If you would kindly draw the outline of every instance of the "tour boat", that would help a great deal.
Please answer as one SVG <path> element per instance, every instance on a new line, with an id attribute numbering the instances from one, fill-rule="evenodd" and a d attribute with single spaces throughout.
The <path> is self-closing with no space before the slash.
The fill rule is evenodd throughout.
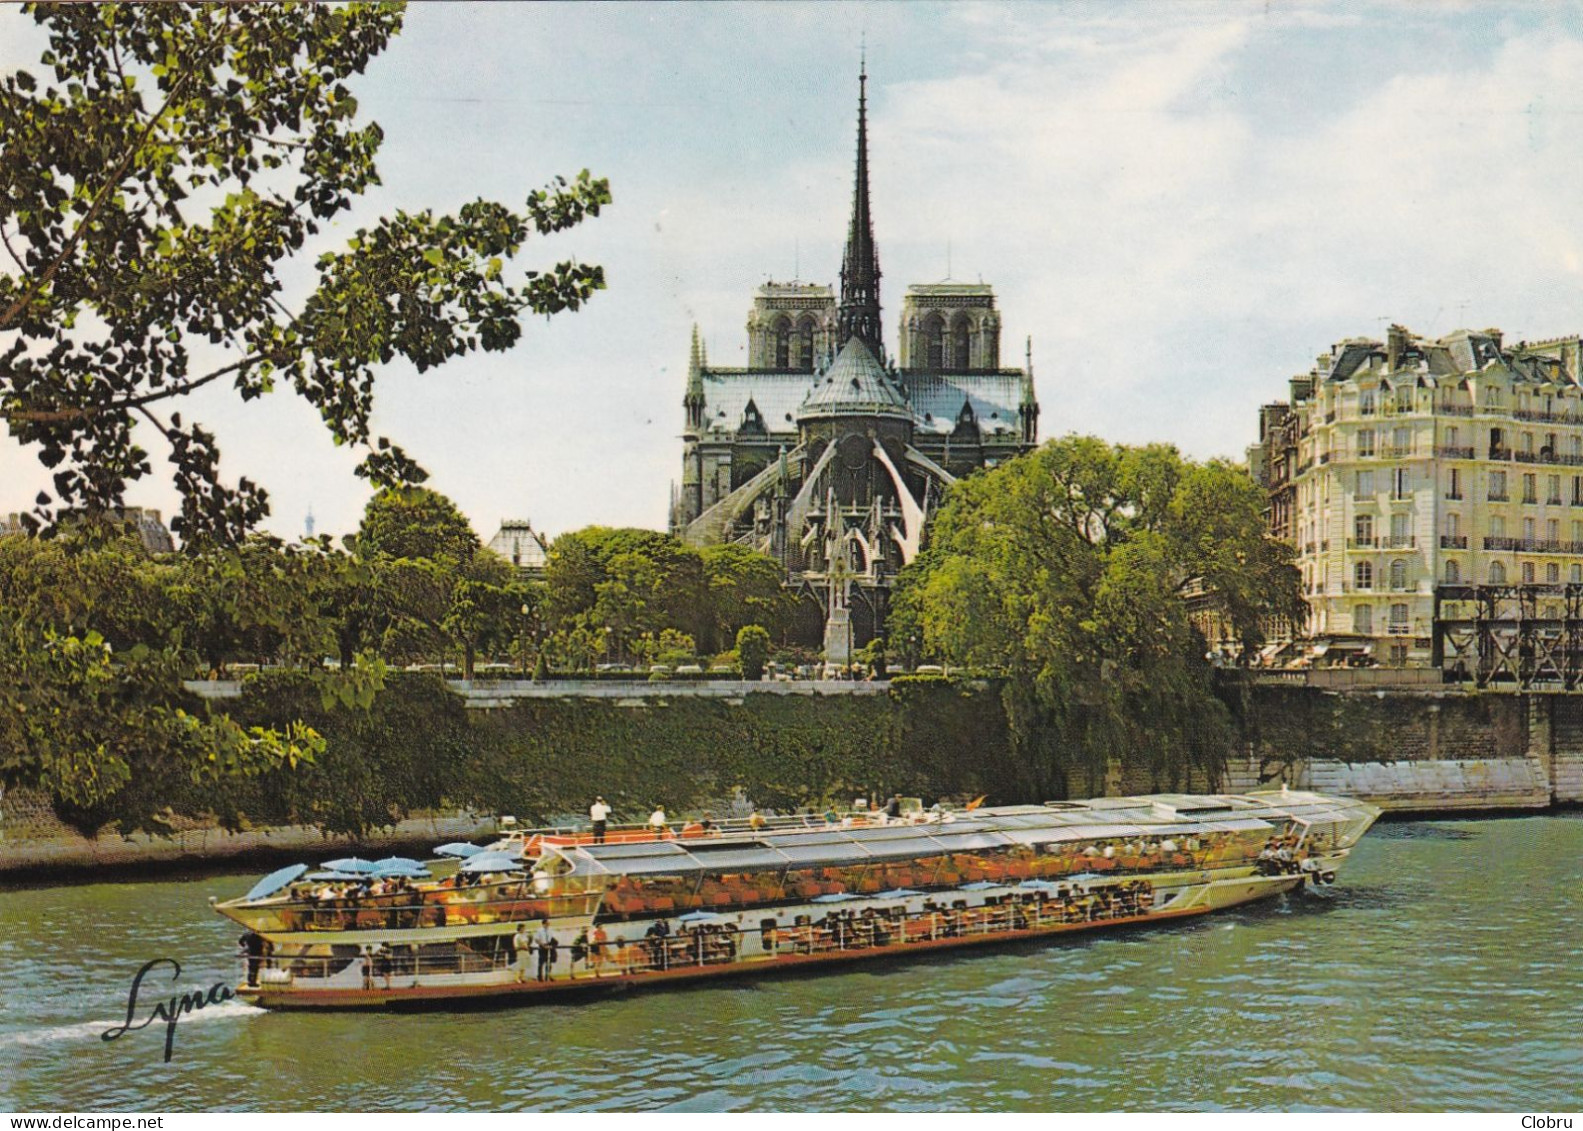
<path id="1" fill-rule="evenodd" d="M 898 817 L 872 813 L 742 822 L 724 830 L 693 824 L 682 831 L 613 828 L 599 840 L 589 831 L 518 832 L 487 850 L 446 846 L 470 857 L 446 863 L 443 877 L 417 861 L 338 861 L 326 872 L 295 865 L 268 876 L 244 897 L 215 904 L 215 910 L 242 925 L 240 999 L 271 1008 L 388 1008 L 411 1004 L 507 997 L 531 1000 L 578 992 L 796 969 L 1180 920 L 1329 882 L 1381 810 L 1362 801 L 1283 789 L 1235 795 L 1166 794 L 926 813 L 916 806 Z"/>

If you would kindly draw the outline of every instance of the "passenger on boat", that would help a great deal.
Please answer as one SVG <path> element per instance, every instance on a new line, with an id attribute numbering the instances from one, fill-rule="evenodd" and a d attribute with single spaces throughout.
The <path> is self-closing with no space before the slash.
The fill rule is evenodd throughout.
<path id="1" fill-rule="evenodd" d="M 611 809 L 602 796 L 597 795 L 589 810 L 594 843 L 604 843 L 606 838 L 607 824 Z"/>
<path id="2" fill-rule="evenodd" d="M 526 980 L 530 955 L 532 946 L 532 936 L 529 931 L 526 923 L 520 923 L 511 940 L 513 962 L 517 971 L 517 981 L 522 982 Z"/>
<path id="3" fill-rule="evenodd" d="M 556 941 L 548 926 L 548 919 L 541 919 L 538 929 L 533 933 L 532 942 L 537 957 L 536 970 L 537 981 L 549 981 L 557 947 Z"/>
<path id="4" fill-rule="evenodd" d="M 662 805 L 657 805 L 655 809 L 651 814 L 648 823 L 651 832 L 658 836 L 663 836 L 668 830 L 668 821 Z"/>
<path id="5" fill-rule="evenodd" d="M 577 968 L 579 963 L 587 965 L 589 957 L 590 941 L 588 928 L 583 927 L 571 945 L 569 967 L 570 978 L 577 978 Z"/>
<path id="6" fill-rule="evenodd" d="M 899 793 L 893 793 L 886 805 L 884 811 L 885 816 L 889 820 L 898 820 L 901 816 L 902 812 L 901 803 L 901 798 Z"/>
<path id="7" fill-rule="evenodd" d="M 712 813 L 705 812 L 699 825 L 703 835 L 709 836 L 720 835 L 720 829 L 712 819 Z"/>
<path id="8" fill-rule="evenodd" d="M 748 828 L 754 832 L 763 830 L 766 826 L 767 822 L 764 816 L 755 808 L 748 818 Z"/>
<path id="9" fill-rule="evenodd" d="M 601 974 L 605 963 L 608 937 L 602 926 L 596 925 L 593 930 L 589 941 L 590 963 L 595 976 Z"/>
<path id="10" fill-rule="evenodd" d="M 670 933 L 668 922 L 662 918 L 652 923 L 645 933 L 650 968 L 661 969 L 665 968 L 667 955 L 666 943 Z"/>

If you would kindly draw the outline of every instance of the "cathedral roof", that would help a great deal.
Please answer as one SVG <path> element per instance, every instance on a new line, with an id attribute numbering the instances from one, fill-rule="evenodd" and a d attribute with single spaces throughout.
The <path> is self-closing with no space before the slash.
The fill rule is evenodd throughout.
<path id="1" fill-rule="evenodd" d="M 1020 427 L 1019 405 L 1022 389 L 1022 375 L 1018 370 L 968 374 L 902 372 L 918 432 L 948 434 L 955 430 L 964 402 L 969 404 L 981 433 L 988 437 L 1000 433 L 1016 433 Z"/>
<path id="2" fill-rule="evenodd" d="M 861 338 L 852 337 L 842 348 L 828 369 L 817 375 L 798 412 L 798 420 L 837 415 L 871 415 L 898 416 L 911 420 L 913 415 L 902 389 L 886 372 Z"/>

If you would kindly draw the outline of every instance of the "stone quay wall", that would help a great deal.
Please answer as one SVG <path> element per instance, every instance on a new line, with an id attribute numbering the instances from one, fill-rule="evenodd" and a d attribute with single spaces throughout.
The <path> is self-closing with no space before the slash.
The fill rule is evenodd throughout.
<path id="1" fill-rule="evenodd" d="M 1243 719 L 1244 737 L 1228 756 L 1224 775 L 1218 781 L 1163 782 L 1117 764 L 1105 778 L 1105 793 L 1132 794 L 1175 789 L 1243 791 L 1278 784 L 1362 797 L 1393 811 L 1431 813 L 1455 811 L 1532 810 L 1583 803 L 1583 695 L 1479 693 L 1428 686 L 1368 689 L 1266 684 L 1251 687 Z M 327 836 L 312 826 L 262 827 L 231 833 L 199 820 L 178 821 L 170 836 L 106 834 L 87 839 L 60 822 L 39 794 L 13 789 L 0 797 L 0 876 L 97 870 L 109 866 L 171 867 L 207 862 L 356 851 L 374 852 L 487 835 L 493 827 L 493 814 L 451 812 L 417 816 L 357 838 Z M 479 721 L 508 718 L 513 704 L 549 698 L 579 699 L 603 718 L 617 719 L 680 700 L 712 700 L 730 712 L 750 697 L 770 693 L 787 706 L 780 725 L 814 724 L 838 696 L 864 717 L 893 709 L 887 683 L 752 684 L 728 683 L 454 683 L 450 686 Z M 998 710 L 996 695 L 980 690 L 963 709 L 979 713 Z M 230 687 L 204 688 L 220 699 L 236 694 Z M 1004 730 L 1004 718 L 981 721 Z M 1043 799 L 992 797 L 992 801 Z"/>

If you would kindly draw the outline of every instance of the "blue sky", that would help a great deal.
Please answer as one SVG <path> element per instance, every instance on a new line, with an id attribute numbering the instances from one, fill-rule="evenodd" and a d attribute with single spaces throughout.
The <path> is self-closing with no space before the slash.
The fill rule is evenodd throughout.
<path id="1" fill-rule="evenodd" d="M 383 184 L 330 239 L 393 208 L 450 208 L 479 195 L 514 202 L 555 174 L 587 168 L 610 178 L 616 203 L 600 218 L 524 252 L 530 264 L 574 255 L 604 264 L 610 284 L 583 312 L 531 324 L 514 352 L 464 360 L 423 377 L 393 365 L 379 382 L 375 425 L 421 460 L 487 539 L 502 517 L 526 517 L 551 534 L 591 523 L 661 526 L 680 459 L 681 404 L 690 325 L 700 323 L 713 363 L 741 363 L 752 290 L 768 278 L 835 282 L 849 206 L 859 40 L 868 40 L 874 204 L 888 343 L 907 284 L 953 276 L 995 284 L 1003 316 L 1003 357 L 1015 358 L 1031 334 L 1045 437 L 1078 431 L 1127 442 L 1172 441 L 1193 457 L 1238 456 L 1252 439 L 1256 410 L 1334 341 L 1402 322 L 1421 334 L 1498 324 L 1512 340 L 1580 333 L 1583 115 L 1583 10 L 1574 5 L 1203 4 L 1008 4 L 414 5 L 402 35 L 355 86 L 364 114 L 384 126 Z M 310 506 L 322 532 L 354 529 L 368 491 L 350 472 L 359 455 L 335 448 L 312 412 L 285 391 L 245 407 L 214 389 L 184 411 L 218 431 L 229 477 L 249 475 L 272 492 L 275 531 L 296 535 Z M 0 436 L 0 511 L 24 509 L 46 479 L 29 452 Z M 0 11 L 0 65 L 15 67 L 38 54 L 31 27 L 13 9 Z M 172 509 L 164 474 L 134 489 L 130 501 Z"/>

